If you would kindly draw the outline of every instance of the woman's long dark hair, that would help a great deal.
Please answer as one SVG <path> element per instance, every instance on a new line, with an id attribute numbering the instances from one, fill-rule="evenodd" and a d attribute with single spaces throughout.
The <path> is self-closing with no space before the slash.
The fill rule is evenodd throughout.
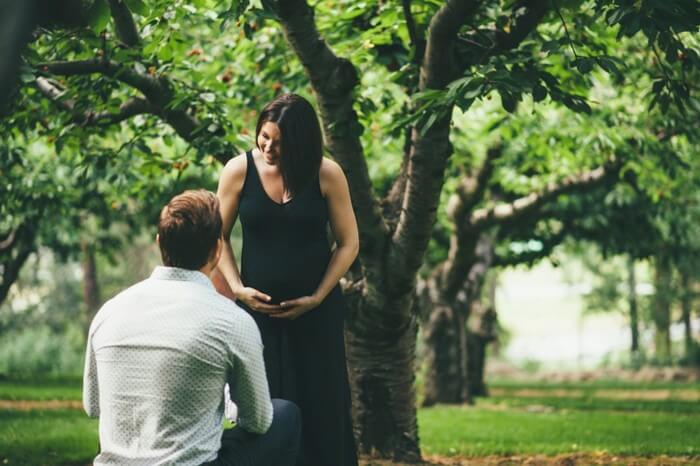
<path id="1" fill-rule="evenodd" d="M 323 143 L 321 129 L 315 112 L 311 104 L 301 96 L 294 94 L 281 94 L 264 107 L 259 116 L 256 127 L 256 145 L 261 128 L 266 121 L 278 124 L 281 135 L 280 148 L 280 167 L 285 188 L 293 197 L 318 176 L 322 159 Z"/>

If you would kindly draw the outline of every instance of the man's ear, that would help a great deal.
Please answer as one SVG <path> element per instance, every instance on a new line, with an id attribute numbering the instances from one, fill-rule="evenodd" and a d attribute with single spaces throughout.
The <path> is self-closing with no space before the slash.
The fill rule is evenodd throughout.
<path id="1" fill-rule="evenodd" d="M 159 247 L 160 243 L 159 245 L 160 242 L 159 239 L 159 235 L 157 232 L 156 237 L 156 243 Z"/>
<path id="2" fill-rule="evenodd" d="M 223 238 L 219 237 L 217 241 L 217 245 L 215 254 L 216 260 L 216 264 L 218 264 L 220 258 L 222 253 L 223 247 Z"/>

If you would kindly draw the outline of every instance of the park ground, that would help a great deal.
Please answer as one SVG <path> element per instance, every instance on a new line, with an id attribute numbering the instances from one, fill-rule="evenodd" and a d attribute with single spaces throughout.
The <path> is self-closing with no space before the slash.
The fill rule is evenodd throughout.
<path id="1" fill-rule="evenodd" d="M 648 466 L 659 465 L 700 464 L 700 382 L 611 382 L 601 381 L 566 383 L 528 382 L 504 382 L 492 383 L 490 398 L 479 399 L 474 406 L 439 406 L 419 409 L 419 423 L 422 449 L 427 465 L 582 465 L 611 464 Z M 97 443 L 96 421 L 86 418 L 80 406 L 80 380 L 67 378 L 50 380 L 0 380 L 0 465 L 87 465 L 95 454 Z M 393 463 L 366 461 L 366 466 L 386 466 Z"/>

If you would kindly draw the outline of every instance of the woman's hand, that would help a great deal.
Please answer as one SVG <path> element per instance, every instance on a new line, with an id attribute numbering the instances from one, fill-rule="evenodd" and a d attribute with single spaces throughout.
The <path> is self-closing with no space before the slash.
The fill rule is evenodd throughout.
<path id="1" fill-rule="evenodd" d="M 279 305 L 269 304 L 271 297 L 251 287 L 245 287 L 239 289 L 236 293 L 237 299 L 244 303 L 246 306 L 255 311 L 267 314 L 273 314 L 281 312 L 284 309 Z"/>
<path id="2" fill-rule="evenodd" d="M 283 311 L 274 314 L 270 314 L 271 317 L 278 318 L 284 318 L 293 320 L 319 305 L 321 300 L 313 296 L 305 296 L 291 300 L 287 300 L 279 304 L 282 310 Z"/>

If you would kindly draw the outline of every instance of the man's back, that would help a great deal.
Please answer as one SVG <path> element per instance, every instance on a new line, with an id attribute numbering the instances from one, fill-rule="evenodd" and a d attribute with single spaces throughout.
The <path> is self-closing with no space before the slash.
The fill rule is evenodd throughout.
<path id="1" fill-rule="evenodd" d="M 208 278 L 200 272 L 159 266 L 150 278 L 128 289 L 107 303 L 96 316 L 90 329 L 84 388 L 84 407 L 90 415 L 100 415 L 101 452 L 94 464 L 200 464 L 215 458 L 220 445 L 224 407 L 223 385 L 230 383 L 231 397 L 239 407 L 239 424 L 248 431 L 262 433 L 271 425 L 272 413 L 262 358 L 262 346 L 255 322 L 243 311 L 215 291 Z"/>

